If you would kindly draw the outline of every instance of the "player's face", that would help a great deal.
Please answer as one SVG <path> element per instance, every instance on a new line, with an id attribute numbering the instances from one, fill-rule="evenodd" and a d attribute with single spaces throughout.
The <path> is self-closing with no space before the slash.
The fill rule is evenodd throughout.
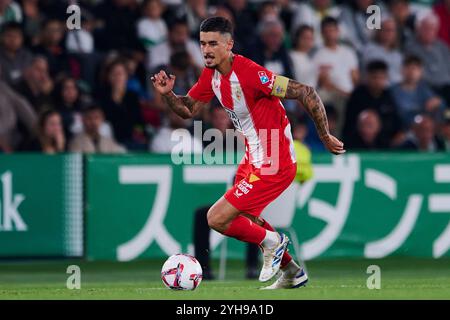
<path id="1" fill-rule="evenodd" d="M 229 34 L 222 34 L 218 32 L 200 32 L 200 44 L 205 63 L 205 67 L 210 68 L 215 68 L 228 58 L 230 54 L 231 50 L 233 46 L 233 40 Z"/>

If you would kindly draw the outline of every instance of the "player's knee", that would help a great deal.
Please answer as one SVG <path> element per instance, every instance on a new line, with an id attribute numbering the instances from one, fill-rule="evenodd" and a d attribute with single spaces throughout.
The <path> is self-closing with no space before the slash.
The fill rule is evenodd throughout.
<path id="1" fill-rule="evenodd" d="M 221 219 L 220 214 L 216 209 L 212 208 L 208 211 L 207 215 L 207 219 L 209 227 L 219 232 L 223 233 L 225 230 L 226 225 L 222 218 Z"/>

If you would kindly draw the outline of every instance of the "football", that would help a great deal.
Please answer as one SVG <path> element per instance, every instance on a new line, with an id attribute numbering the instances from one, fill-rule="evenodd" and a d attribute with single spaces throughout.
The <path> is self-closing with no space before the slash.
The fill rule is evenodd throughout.
<path id="1" fill-rule="evenodd" d="M 197 288 L 201 282 L 202 278 L 202 269 L 200 264 L 196 258 L 187 254 L 176 254 L 169 257 L 164 264 L 161 271 L 161 278 L 165 286 L 170 289 L 177 290 L 193 290 Z"/>

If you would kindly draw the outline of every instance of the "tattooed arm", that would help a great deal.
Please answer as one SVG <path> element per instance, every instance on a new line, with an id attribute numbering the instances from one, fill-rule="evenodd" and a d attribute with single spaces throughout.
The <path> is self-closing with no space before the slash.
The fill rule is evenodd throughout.
<path id="1" fill-rule="evenodd" d="M 328 120 L 324 106 L 320 98 L 314 88 L 281 76 L 277 76 L 273 88 L 272 95 L 287 99 L 297 99 L 312 119 L 314 121 L 316 129 L 321 140 L 327 149 L 334 154 L 341 154 L 345 152 L 343 148 L 343 143 L 329 133 Z"/>
<path id="2" fill-rule="evenodd" d="M 172 90 L 174 85 L 175 80 L 175 76 L 168 76 L 164 71 L 160 71 L 160 72 L 154 75 L 151 79 L 156 90 L 162 95 L 163 99 L 172 110 L 177 114 L 184 119 L 192 118 L 200 108 L 207 104 L 200 101 L 195 100 L 189 96 L 181 96 L 175 95 Z"/>
<path id="3" fill-rule="evenodd" d="M 196 113 L 200 109 L 206 104 L 202 102 L 194 100 L 191 96 L 179 96 L 174 94 L 171 90 L 168 94 L 162 94 L 163 99 L 172 110 L 177 114 L 184 119 L 192 118 Z"/>

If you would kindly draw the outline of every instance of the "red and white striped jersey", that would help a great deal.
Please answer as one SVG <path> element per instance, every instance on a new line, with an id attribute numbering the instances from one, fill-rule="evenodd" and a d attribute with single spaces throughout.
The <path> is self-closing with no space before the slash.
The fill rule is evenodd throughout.
<path id="1" fill-rule="evenodd" d="M 296 162 L 289 120 L 286 115 L 285 109 L 279 98 L 271 95 L 272 90 L 276 75 L 251 60 L 235 53 L 231 70 L 226 76 L 214 69 L 204 68 L 198 81 L 191 89 L 188 94 L 193 99 L 207 103 L 215 95 L 230 117 L 236 129 L 242 133 L 246 139 L 246 160 L 258 168 L 278 160 L 279 167 Z"/>

